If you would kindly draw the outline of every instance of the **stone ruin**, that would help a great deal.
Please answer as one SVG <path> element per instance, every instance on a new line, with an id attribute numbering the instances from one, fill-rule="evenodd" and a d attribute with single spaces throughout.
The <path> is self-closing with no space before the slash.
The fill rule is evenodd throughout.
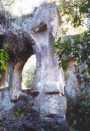
<path id="1" fill-rule="evenodd" d="M 74 105 L 78 103 L 79 102 L 80 92 L 80 83 L 78 77 L 78 73 L 77 62 L 75 57 L 69 57 L 68 60 L 68 65 L 67 70 L 65 74 L 66 81 L 65 79 L 66 82 L 65 87 L 65 94 L 67 98 L 69 101 L 68 103 L 72 105 L 73 104 Z"/>
<path id="2" fill-rule="evenodd" d="M 59 71 L 58 61 L 56 56 L 54 52 L 53 45 L 55 38 L 56 38 L 59 26 L 59 16 L 57 8 L 54 4 L 50 4 L 44 3 L 46 4 L 42 4 L 38 9 L 37 8 L 33 16 L 31 24 L 32 25 L 30 30 L 29 31 L 27 25 L 25 26 L 24 27 L 25 31 L 30 32 L 30 34 L 35 43 L 34 45 L 34 49 L 36 56 L 36 75 L 33 83 L 33 87 L 31 91 L 31 94 L 33 98 L 33 106 L 32 108 L 40 113 L 41 119 L 48 120 L 46 121 L 56 120 L 60 124 L 64 123 L 66 129 L 66 114 L 65 116 L 66 110 L 66 99 L 64 95 L 64 88 L 65 84 L 64 83 L 64 79 L 62 75 L 62 71 L 60 69 Z"/>
<path id="3" fill-rule="evenodd" d="M 32 109 L 33 109 L 40 113 L 40 117 L 42 120 L 58 122 L 57 123 L 65 126 L 63 126 L 63 131 L 68 131 L 67 127 L 66 118 L 66 98 L 64 94 L 64 88 L 65 84 L 63 75 L 62 74 L 62 70 L 59 69 L 57 56 L 56 56 L 54 52 L 53 45 L 54 41 L 57 36 L 59 25 L 59 15 L 58 10 L 55 4 L 42 3 L 36 10 L 35 10 L 32 17 L 24 19 L 25 20 L 20 19 L 19 22 L 15 21 L 10 23 L 10 28 L 7 29 L 6 32 L 11 31 L 17 34 L 19 34 L 16 32 L 24 32 L 27 34 L 34 40 L 33 49 L 36 55 L 36 73 L 35 78 L 33 81 L 32 88 L 30 94 L 31 95 L 33 100 L 33 104 Z M 19 85 L 16 90 L 18 91 L 18 87 L 21 85 Z M 18 80 L 20 80 L 19 77 Z"/>

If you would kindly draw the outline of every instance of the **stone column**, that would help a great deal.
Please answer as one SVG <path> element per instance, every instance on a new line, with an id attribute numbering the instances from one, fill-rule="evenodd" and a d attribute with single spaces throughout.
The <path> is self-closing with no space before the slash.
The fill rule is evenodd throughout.
<path id="1" fill-rule="evenodd" d="M 77 67 L 77 62 L 75 58 L 74 57 L 70 57 L 68 60 L 68 67 L 66 73 L 66 82 L 65 91 L 68 101 L 69 99 L 69 105 L 70 103 L 73 104 L 77 104 L 79 101 L 80 91 L 79 87 L 80 88 L 79 82 L 77 76 L 77 70 L 76 65 Z"/>
<path id="2" fill-rule="evenodd" d="M 36 55 L 37 63 L 36 72 L 36 76 L 34 80 L 34 83 L 32 93 L 34 103 L 33 104 L 33 108 L 39 112 L 42 120 L 50 121 L 58 121 L 56 122 L 62 125 L 63 123 L 64 127 L 63 131 L 67 131 L 66 122 L 66 114 L 65 116 L 66 110 L 66 99 L 64 95 L 64 83 L 63 74 L 61 70 L 60 68 L 59 70 L 58 61 L 56 55 L 55 56 L 53 45 L 55 37 L 56 37 L 57 31 L 59 27 L 59 20 L 58 11 L 55 5 L 53 4 L 43 4 L 37 9 L 33 17 L 33 19 L 32 30 L 31 35 L 35 43 L 34 48 L 35 53 Z"/>
<path id="3" fill-rule="evenodd" d="M 22 77 L 21 79 L 22 75 L 22 72 L 23 62 L 17 62 L 14 67 L 13 75 L 12 78 L 13 76 L 12 81 L 12 85 L 11 98 L 12 101 L 17 101 L 22 93 L 21 88 L 21 81 Z"/>

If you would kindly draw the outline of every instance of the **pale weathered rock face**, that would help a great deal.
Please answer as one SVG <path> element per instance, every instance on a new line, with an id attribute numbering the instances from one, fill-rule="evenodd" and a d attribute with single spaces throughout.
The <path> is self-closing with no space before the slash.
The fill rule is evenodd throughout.
<path id="1" fill-rule="evenodd" d="M 12 78 L 12 84 L 11 93 L 11 97 L 12 101 L 17 101 L 19 99 L 20 95 L 22 95 L 23 94 L 21 88 L 21 83 L 22 75 L 22 71 L 23 63 L 21 62 L 17 62 L 19 63 L 15 64 L 13 73 Z"/>
<path id="2" fill-rule="evenodd" d="M 23 68 L 22 73 L 22 87 L 21 85 L 22 89 L 22 90 L 31 89 L 32 87 L 32 83 L 35 76 L 36 68 L 36 56 L 34 55 L 32 55 L 26 62 Z"/>
<path id="3" fill-rule="evenodd" d="M 59 85 L 59 83 L 60 83 L 60 87 L 59 89 L 57 85 L 57 90 L 61 89 L 63 93 L 64 86 L 63 88 L 63 86 L 60 82 L 61 82 L 60 79 L 60 77 L 61 79 L 58 65 L 58 61 L 55 55 L 54 54 L 52 45 L 53 43 L 53 38 L 55 38 L 56 37 L 59 23 L 59 19 L 57 9 L 55 5 L 48 4 L 44 4 L 36 11 L 32 21 L 33 21 L 32 28 L 32 29 L 35 28 L 36 30 L 36 31 L 38 30 L 38 26 L 42 23 L 45 23 L 47 27 L 45 28 L 48 28 L 44 31 L 34 33 L 34 32 L 31 34 L 33 39 L 34 39 L 35 43 L 35 49 L 34 49 L 36 54 L 37 62 L 37 68 L 36 77 L 38 84 L 37 86 L 41 86 L 46 84 L 46 85 L 51 82 L 51 83 L 55 85 L 55 84 Z M 35 20 L 36 18 L 37 20 L 37 21 Z M 41 88 L 40 89 L 41 91 Z"/>
<path id="4" fill-rule="evenodd" d="M 46 115 L 47 111 L 49 115 L 50 113 L 54 114 L 59 113 L 59 115 L 63 116 L 61 115 L 64 115 L 66 108 L 66 102 L 65 97 L 62 97 L 61 95 L 61 97 L 57 95 L 53 95 L 49 96 L 47 94 L 43 93 L 37 98 L 36 103 L 34 108 L 36 108 L 36 110 L 40 110 L 36 107 L 41 107 L 42 112 L 43 110 L 42 114 L 43 116 Z M 24 90 L 31 89 L 32 87 L 32 83 L 35 76 L 36 68 L 36 56 L 34 55 L 32 55 L 27 61 L 23 68 L 22 75 L 22 89 Z M 58 84 L 54 81 L 48 81 L 44 84 L 46 85 L 41 85 L 42 87 L 45 86 L 44 90 L 43 88 L 44 92 L 48 92 L 46 91 L 51 92 L 58 90 L 54 88 L 56 87 L 61 88 L 58 86 L 60 86 L 58 82 Z M 61 68 L 59 69 L 60 73 L 60 78 L 62 79 L 59 81 L 63 83 L 61 83 L 64 87 L 64 78 L 63 69 Z M 59 104 L 60 106 L 62 108 L 59 108 Z M 52 109 L 51 107 L 52 105 Z"/>
<path id="5" fill-rule="evenodd" d="M 11 98 L 13 100 L 17 100 L 19 97 L 21 93 L 21 74 L 17 72 L 14 72 L 13 75 L 13 79 L 12 83 L 13 81 L 12 85 Z"/>
<path id="6" fill-rule="evenodd" d="M 53 44 L 55 37 L 56 37 L 59 25 L 59 19 L 57 7 L 53 4 L 44 4 L 37 9 L 33 17 L 33 21 L 31 35 L 33 39 L 35 42 L 34 50 L 35 50 L 37 62 L 36 74 L 33 88 L 33 92 L 37 92 L 38 94 L 34 99 L 34 103 L 33 108 L 38 111 L 39 111 L 41 116 L 45 116 L 40 118 L 44 118 L 49 119 L 49 117 L 57 117 L 57 115 L 60 119 L 62 116 L 63 120 L 65 120 L 66 104 L 66 100 L 64 96 L 61 95 L 64 95 L 64 77 L 62 71 L 62 69 L 59 70 L 58 61 L 55 54 L 54 53 Z M 36 20 L 37 18 L 37 22 Z"/>
<path id="7" fill-rule="evenodd" d="M 4 90 L 0 91 L 0 111 L 6 111 L 10 110 L 13 106 L 14 105 L 11 101 L 10 91 L 8 87 L 7 89 L 2 89 Z"/>

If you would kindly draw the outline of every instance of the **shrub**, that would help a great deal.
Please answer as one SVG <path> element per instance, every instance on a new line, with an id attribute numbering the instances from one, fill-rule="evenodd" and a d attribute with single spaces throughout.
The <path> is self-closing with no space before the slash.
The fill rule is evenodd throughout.
<path id="1" fill-rule="evenodd" d="M 2 75 L 4 71 L 5 72 L 6 71 L 8 66 L 9 56 L 7 52 L 3 49 L 0 49 L 0 79 L 2 79 Z"/>

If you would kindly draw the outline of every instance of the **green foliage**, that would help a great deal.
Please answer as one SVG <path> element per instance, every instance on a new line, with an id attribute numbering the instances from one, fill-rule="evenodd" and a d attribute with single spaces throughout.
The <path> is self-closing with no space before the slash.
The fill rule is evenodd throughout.
<path id="1" fill-rule="evenodd" d="M 21 108 L 16 108 L 18 109 L 14 112 L 14 116 L 17 118 L 22 117 L 25 115 L 25 111 Z"/>
<path id="2" fill-rule="evenodd" d="M 8 65 L 9 57 L 8 53 L 3 49 L 0 49 L 0 80 L 2 76 L 2 73 L 7 70 Z"/>
<path id="3" fill-rule="evenodd" d="M 85 69 L 83 71 L 84 74 L 87 74 L 88 73 L 90 77 L 90 34 L 89 36 L 90 32 L 89 30 L 83 33 L 78 35 L 72 36 L 63 37 L 63 38 L 58 40 L 55 44 L 56 53 L 58 54 L 61 61 L 62 61 L 62 65 L 65 70 L 67 67 L 68 58 L 72 56 L 76 58 L 79 65 L 83 64 L 81 63 L 86 63 L 87 68 L 86 66 Z"/>
<path id="4" fill-rule="evenodd" d="M 62 60 L 62 66 L 65 72 L 67 70 L 68 64 L 68 60 Z"/>
<path id="5" fill-rule="evenodd" d="M 61 6 L 60 8 L 63 13 L 64 14 L 68 14 L 69 18 L 69 19 L 75 27 L 79 26 L 81 24 L 82 20 L 82 19 L 84 16 L 88 11 L 89 5 L 88 0 L 73 0 L 75 1 L 71 0 L 68 1 L 62 0 L 61 3 L 60 7 Z"/>

